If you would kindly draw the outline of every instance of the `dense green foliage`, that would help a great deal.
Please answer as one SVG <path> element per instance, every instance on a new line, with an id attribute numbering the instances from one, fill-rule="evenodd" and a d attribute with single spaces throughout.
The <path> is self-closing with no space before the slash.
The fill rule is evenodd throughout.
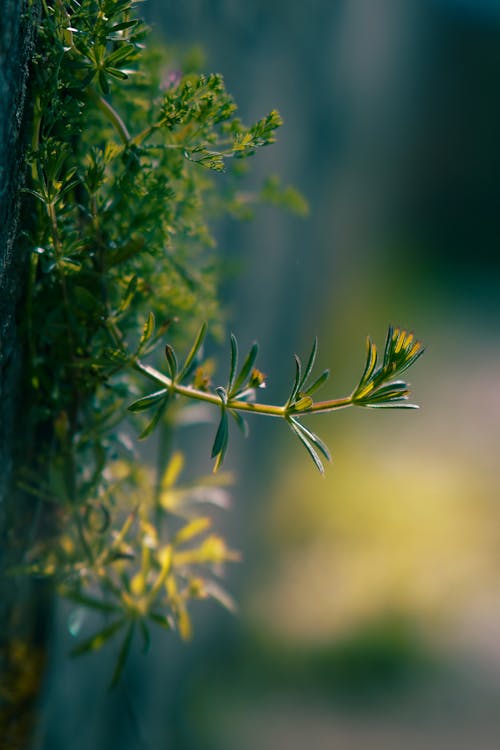
<path id="1" fill-rule="evenodd" d="M 244 412 L 284 418 L 322 472 L 321 454 L 329 458 L 328 448 L 298 417 L 354 405 L 408 407 L 406 382 L 392 380 L 420 355 L 422 346 L 404 331 L 390 329 L 382 364 L 376 368 L 376 347 L 369 341 L 365 372 L 351 397 L 315 403 L 312 396 L 328 379 L 328 371 L 310 380 L 317 350 L 316 341 L 304 368 L 298 356 L 291 392 L 282 407 L 257 403 L 254 394 L 264 385 L 262 373 L 255 368 L 256 344 L 238 368 L 238 344 L 233 336 L 227 384 L 212 389 L 209 368 L 202 359 L 207 320 L 215 330 L 222 328 L 217 298 L 217 262 L 209 219 L 223 211 L 246 215 L 249 204 L 264 199 L 302 209 L 301 199 L 290 189 L 282 190 L 273 177 L 253 198 L 237 190 L 243 159 L 272 142 L 281 117 L 274 111 L 250 127 L 243 126 L 220 75 L 203 76 L 189 67 L 181 72 L 166 52 L 145 49 L 146 28 L 133 13 L 134 0 L 45 0 L 33 66 L 33 135 L 30 155 L 31 181 L 25 195 L 23 243 L 31 255 L 25 331 L 26 353 L 27 463 L 18 484 L 37 499 L 39 510 L 24 570 L 54 578 L 59 592 L 78 604 L 105 614 L 105 627 L 75 649 L 78 654 L 99 647 L 109 638 L 122 633 L 122 645 L 113 681 L 118 679 L 135 632 L 140 632 L 147 646 L 151 622 L 189 637 L 191 627 L 186 605 L 190 599 L 212 596 L 231 607 L 231 601 L 215 579 L 221 565 L 238 557 L 211 529 L 206 503 L 224 504 L 226 475 L 203 477 L 194 485 L 178 484 L 184 457 L 167 449 L 182 397 L 214 405 L 221 413 L 211 454 L 218 469 L 227 450 L 230 416 L 245 430 Z M 158 430 L 158 471 L 143 465 L 123 426 L 131 419 L 142 438 Z M 195 336 L 191 349 L 180 365 L 171 342 L 165 347 L 166 332 L 177 348 Z M 155 382 L 155 392 L 144 396 L 144 377 Z"/>

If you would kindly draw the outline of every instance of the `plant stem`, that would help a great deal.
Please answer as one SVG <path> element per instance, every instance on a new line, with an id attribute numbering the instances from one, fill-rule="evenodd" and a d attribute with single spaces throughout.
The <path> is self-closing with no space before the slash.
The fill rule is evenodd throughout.
<path id="1" fill-rule="evenodd" d="M 351 395 L 343 398 L 329 400 L 313 403 L 310 407 L 299 412 L 299 414 L 306 413 L 325 413 L 355 405 Z"/>
<path id="2" fill-rule="evenodd" d="M 261 414 L 276 417 L 284 417 L 287 413 L 298 416 L 322 412 L 328 412 L 348 407 L 353 405 L 352 396 L 313 403 L 310 407 L 300 410 L 288 409 L 284 406 L 278 406 L 260 403 L 253 403 L 230 398 L 225 406 L 230 409 Z M 214 404 L 220 407 L 221 399 L 217 394 L 210 393 L 177 383 L 151 366 L 136 360 L 133 364 L 134 368 L 155 382 L 160 384 L 177 394 L 185 397 Z"/>
<path id="3" fill-rule="evenodd" d="M 97 105 L 102 112 L 113 125 L 125 146 L 130 144 L 131 138 L 130 134 L 125 124 L 120 116 L 108 101 L 91 89 L 89 89 L 88 93 L 90 97 Z"/>

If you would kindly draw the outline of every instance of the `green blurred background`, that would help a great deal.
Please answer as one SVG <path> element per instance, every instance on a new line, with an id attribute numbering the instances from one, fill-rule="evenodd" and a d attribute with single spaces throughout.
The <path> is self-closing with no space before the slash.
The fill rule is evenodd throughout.
<path id="1" fill-rule="evenodd" d="M 235 438 L 226 462 L 239 476 L 231 512 L 218 519 L 232 545 L 244 550 L 243 563 L 228 573 L 227 585 L 241 605 L 238 618 L 202 602 L 196 617 L 194 642 L 186 646 L 161 634 L 146 659 L 137 653 L 118 692 L 108 696 L 103 670 L 111 671 L 114 655 L 103 651 L 81 662 L 68 662 L 67 609 L 61 606 L 54 637 L 54 668 L 47 682 L 43 711 L 44 750 L 122 748 L 193 750 L 302 749 L 375 750 L 471 748 L 492 750 L 500 745 L 500 498 L 499 486 L 500 404 L 499 182 L 500 170 L 500 3 L 496 0 L 331 0 L 256 0 L 248 4 L 234 0 L 148 0 L 143 11 L 158 35 L 181 48 L 203 47 L 208 71 L 222 72 L 247 123 L 278 107 L 285 120 L 278 143 L 255 157 L 250 185 L 275 172 L 306 195 L 311 211 L 306 219 L 263 208 L 252 223 L 223 222 L 217 231 L 230 277 L 224 286 L 231 327 L 243 344 L 261 341 L 260 367 L 270 376 L 268 399 L 283 399 L 293 371 L 292 351 L 306 354 L 316 333 L 320 340 L 319 369 L 329 366 L 334 371 L 327 396 L 342 396 L 351 391 L 362 368 L 366 333 L 382 345 L 388 323 L 412 328 L 428 349 L 410 376 L 420 411 L 387 413 L 350 410 L 310 420 L 332 449 L 334 462 L 322 480 L 295 439 L 280 424 L 255 422 L 248 442 Z M 200 446 L 200 465 L 206 466 L 208 431 Z"/>

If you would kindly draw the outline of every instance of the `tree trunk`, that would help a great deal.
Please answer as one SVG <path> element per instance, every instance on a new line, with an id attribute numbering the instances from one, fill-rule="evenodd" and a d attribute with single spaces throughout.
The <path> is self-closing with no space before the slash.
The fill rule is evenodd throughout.
<path id="1" fill-rule="evenodd" d="M 33 52 L 37 12 L 36 7 L 29 8 L 27 0 L 3 0 L 0 27 L 0 749 L 28 748 L 34 727 L 34 710 L 41 680 L 44 649 L 42 627 L 44 607 L 37 586 L 24 577 L 9 574 L 8 570 L 21 562 L 27 546 L 34 511 L 16 490 L 15 469 L 22 464 L 21 405 L 23 400 L 20 392 L 22 352 L 19 322 L 22 318 L 23 293 L 27 277 L 28 259 L 21 256 L 18 242 L 20 193 L 24 175 L 24 150 L 26 137 L 25 116 L 29 111 L 29 99 L 26 95 L 28 82 L 28 63 Z"/>

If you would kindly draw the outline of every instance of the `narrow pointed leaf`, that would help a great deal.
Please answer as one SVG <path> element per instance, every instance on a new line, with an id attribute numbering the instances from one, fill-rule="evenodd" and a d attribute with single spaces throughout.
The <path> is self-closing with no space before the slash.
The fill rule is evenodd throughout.
<path id="1" fill-rule="evenodd" d="M 211 526 L 212 522 L 211 517 L 197 517 L 179 530 L 172 540 L 172 545 L 176 546 L 184 543 L 205 532 Z"/>
<path id="2" fill-rule="evenodd" d="M 238 393 L 244 386 L 250 374 L 256 359 L 258 352 L 258 347 L 257 343 L 254 343 L 251 348 L 234 383 L 232 391 L 232 395 Z"/>
<path id="3" fill-rule="evenodd" d="M 230 594 L 218 583 L 212 580 L 206 580 L 204 587 L 206 594 L 215 600 L 231 613 L 236 614 L 238 609 L 236 602 Z"/>
<path id="4" fill-rule="evenodd" d="M 111 690 L 116 686 L 120 679 L 129 654 L 134 632 L 134 621 L 131 621 L 128 628 L 127 632 L 119 652 L 117 660 L 109 688 Z"/>
<path id="5" fill-rule="evenodd" d="M 215 390 L 217 394 L 220 398 L 222 402 L 223 405 L 227 404 L 228 398 L 228 394 L 225 388 L 221 386 L 219 386 L 215 388 Z"/>
<path id="6" fill-rule="evenodd" d="M 391 324 L 388 329 L 384 350 L 383 363 L 383 368 L 386 369 L 389 363 L 391 358 L 391 354 L 393 343 L 393 339 L 394 329 Z"/>
<path id="7" fill-rule="evenodd" d="M 400 398 L 409 396 L 409 387 L 407 383 L 403 381 L 395 381 L 383 386 L 381 386 L 371 393 L 367 399 L 368 402 L 377 401 L 381 401 L 397 397 Z"/>
<path id="8" fill-rule="evenodd" d="M 368 381 L 372 374 L 376 364 L 377 358 L 377 349 L 375 345 L 368 336 L 367 341 L 367 353 L 365 367 L 359 383 L 358 389 Z"/>
<path id="9" fill-rule="evenodd" d="M 308 452 L 312 459 L 316 467 L 323 476 L 324 473 L 324 467 L 322 462 L 318 454 L 314 448 L 304 436 L 301 432 L 297 431 L 296 433 L 302 443 Z"/>
<path id="10" fill-rule="evenodd" d="M 397 374 L 402 373 L 415 363 L 418 358 L 423 354 L 425 350 L 422 346 L 418 346 L 418 344 L 415 344 L 414 349 L 415 350 L 414 354 L 407 359 L 403 364 L 397 368 Z"/>
<path id="11" fill-rule="evenodd" d="M 205 321 L 200 328 L 194 342 L 192 347 L 187 356 L 185 361 L 179 374 L 179 378 L 180 380 L 185 377 L 189 370 L 203 344 L 207 331 L 207 325 Z"/>
<path id="12" fill-rule="evenodd" d="M 167 405 L 169 401 L 169 395 L 166 395 L 163 401 L 158 408 L 150 422 L 146 426 L 140 434 L 138 439 L 141 440 L 146 439 L 154 430 L 160 421 L 165 411 Z"/>
<path id="13" fill-rule="evenodd" d="M 322 387 L 328 379 L 330 375 L 330 371 L 327 369 L 304 391 L 304 395 L 308 395 L 310 396 Z"/>
<path id="14" fill-rule="evenodd" d="M 291 418 L 291 420 L 294 424 L 304 435 L 309 441 L 317 447 L 328 461 L 331 461 L 331 455 L 329 450 L 325 443 L 314 433 L 302 423 L 297 420 L 298 419 Z"/>
<path id="15" fill-rule="evenodd" d="M 314 366 L 318 348 L 318 340 L 315 336 L 313 343 L 312 349 L 298 387 L 298 391 L 302 392 Z"/>
<path id="16" fill-rule="evenodd" d="M 121 610 L 117 605 L 79 593 L 70 591 L 63 593 L 64 598 L 68 599 L 76 604 L 93 609 L 97 611 L 109 613 L 119 611 Z"/>
<path id="17" fill-rule="evenodd" d="M 288 400 L 287 405 L 292 405 L 295 400 L 297 394 L 299 389 L 299 385 L 301 380 L 301 369 L 302 371 L 301 361 L 298 355 L 294 354 L 295 366 L 295 376 L 293 385 Z"/>
<path id="18" fill-rule="evenodd" d="M 230 414 L 234 419 L 240 430 L 241 430 L 245 437 L 248 437 L 249 431 L 248 423 L 242 416 L 239 412 L 230 409 Z"/>
<path id="19" fill-rule="evenodd" d="M 110 66 L 115 66 L 126 61 L 135 51 L 135 47 L 131 44 L 124 43 L 119 47 L 106 58 L 105 63 L 107 68 Z"/>
<path id="20" fill-rule="evenodd" d="M 127 286 L 126 290 L 119 307 L 117 313 L 120 314 L 127 310 L 136 292 L 138 283 L 137 276 L 133 275 Z"/>
<path id="21" fill-rule="evenodd" d="M 298 412 L 307 410 L 313 405 L 313 401 L 312 397 L 308 395 L 303 395 L 298 400 L 293 403 L 291 408 L 294 412 Z"/>
<path id="22" fill-rule="evenodd" d="M 132 20 L 127 21 L 120 23 L 119 23 L 111 27 L 111 32 L 115 32 L 129 28 L 133 27 L 139 23 L 139 19 L 134 19 Z"/>
<path id="23" fill-rule="evenodd" d="M 33 195 L 35 197 L 43 203 L 46 204 L 47 202 L 47 198 L 43 196 L 43 195 L 36 191 L 28 188 L 22 188 L 22 192 L 25 193 Z"/>
<path id="24" fill-rule="evenodd" d="M 169 617 L 157 612 L 149 612 L 148 615 L 151 620 L 162 627 L 167 630 L 171 630 L 175 627 L 172 621 Z"/>
<path id="25" fill-rule="evenodd" d="M 388 401 L 376 403 L 364 403 L 358 404 L 364 408 L 381 409 L 385 408 L 388 409 L 419 409 L 419 406 L 414 404 L 408 403 L 403 400 L 396 400 L 392 401 Z"/>
<path id="26" fill-rule="evenodd" d="M 151 639 L 149 630 L 145 622 L 142 619 L 139 624 L 140 626 L 141 633 L 143 640 L 143 650 L 142 648 L 143 653 L 148 653 L 150 648 Z"/>
<path id="27" fill-rule="evenodd" d="M 73 656 L 78 656 L 88 652 L 100 649 L 104 644 L 107 641 L 126 624 L 126 619 L 121 618 L 102 629 L 86 640 L 76 646 L 72 649 L 71 654 Z"/>
<path id="28" fill-rule="evenodd" d="M 167 344 L 165 348 L 165 353 L 170 374 L 171 380 L 174 381 L 176 380 L 178 369 L 178 365 L 176 356 L 173 348 L 168 344 Z"/>
<path id="29" fill-rule="evenodd" d="M 222 458 L 226 450 L 228 441 L 228 420 L 226 408 L 224 406 L 221 410 L 221 416 L 219 424 L 212 448 L 211 457 L 213 458 L 221 454 L 222 454 Z"/>
<path id="30" fill-rule="evenodd" d="M 234 335 L 231 333 L 230 341 L 231 343 L 231 351 L 230 370 L 228 383 L 227 390 L 228 394 L 231 395 L 236 375 L 238 360 L 238 348 L 237 341 Z"/>
<path id="31" fill-rule="evenodd" d="M 130 411 L 134 412 L 138 412 L 146 410 L 151 407 L 157 404 L 167 397 L 168 399 L 168 389 L 162 389 L 153 393 L 143 397 L 131 403 L 127 408 Z"/>
<path id="32" fill-rule="evenodd" d="M 312 459 L 315 465 L 322 475 L 324 473 L 324 467 L 322 462 L 319 456 L 314 447 L 294 421 L 291 419 L 287 419 L 288 422 L 292 430 L 297 436 L 304 446 Z"/>
<path id="33" fill-rule="evenodd" d="M 143 327 L 142 335 L 141 336 L 138 349 L 141 351 L 145 345 L 153 335 L 155 327 L 155 320 L 154 313 L 150 312 L 146 321 Z"/>

